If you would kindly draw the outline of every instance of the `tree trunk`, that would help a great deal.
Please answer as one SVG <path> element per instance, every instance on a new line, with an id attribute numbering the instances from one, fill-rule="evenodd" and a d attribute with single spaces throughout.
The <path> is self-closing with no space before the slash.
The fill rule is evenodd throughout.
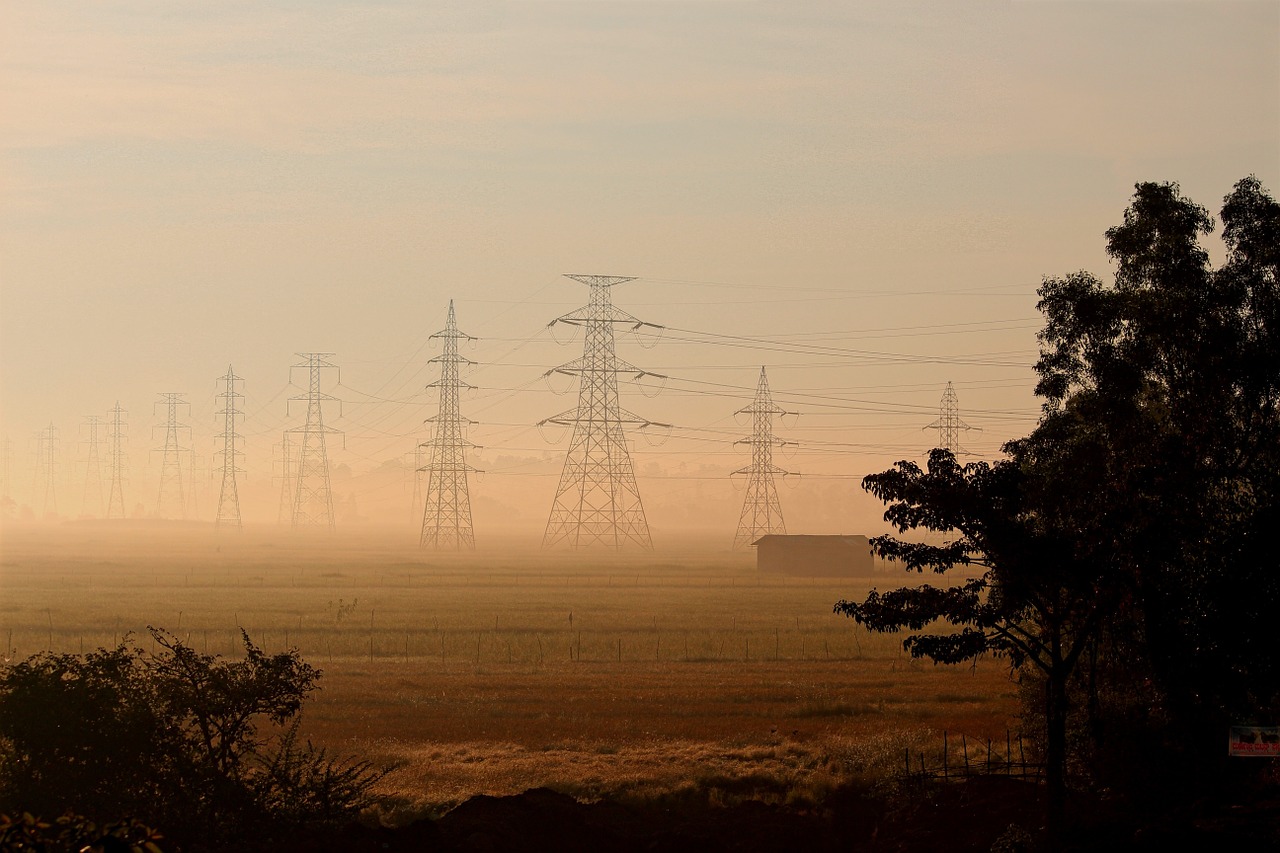
<path id="1" fill-rule="evenodd" d="M 1064 824 L 1066 789 L 1066 727 L 1068 707 L 1064 667 L 1056 661 L 1050 669 L 1045 682 L 1046 756 L 1045 768 L 1047 792 L 1047 827 L 1052 845 L 1059 838 Z"/>

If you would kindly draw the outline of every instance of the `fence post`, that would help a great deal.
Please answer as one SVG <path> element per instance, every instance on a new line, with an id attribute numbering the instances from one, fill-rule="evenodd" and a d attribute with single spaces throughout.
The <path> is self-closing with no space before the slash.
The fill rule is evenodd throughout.
<path id="1" fill-rule="evenodd" d="M 970 774 L 970 766 L 969 757 L 967 751 L 967 736 L 962 732 L 962 746 L 965 769 L 965 773 L 966 779 Z"/>

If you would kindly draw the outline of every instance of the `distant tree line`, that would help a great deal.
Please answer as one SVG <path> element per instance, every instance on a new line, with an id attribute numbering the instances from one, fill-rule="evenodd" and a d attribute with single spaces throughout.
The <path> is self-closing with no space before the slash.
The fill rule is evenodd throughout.
<path id="1" fill-rule="evenodd" d="M 1275 724 L 1280 707 L 1280 648 L 1274 616 L 1280 592 L 1276 539 L 1280 516 L 1280 207 L 1255 177 L 1237 182 L 1220 211 L 1226 261 L 1214 269 L 1202 240 L 1214 231 L 1214 219 L 1171 183 L 1139 183 L 1122 222 L 1105 233 L 1115 278 L 1105 283 L 1086 271 L 1043 280 L 1038 308 L 1044 315 L 1036 392 L 1043 400 L 1042 417 L 1029 436 L 1006 443 L 1001 461 L 960 463 L 948 450 L 933 450 L 924 468 L 908 460 L 864 479 L 863 487 L 889 505 L 885 517 L 897 531 L 938 531 L 953 534 L 945 544 L 919 544 L 888 535 L 872 540 L 876 552 L 913 570 L 943 573 L 957 566 L 980 566 L 981 575 L 960 585 L 873 591 L 861 602 L 839 601 L 834 608 L 875 631 L 911 630 L 904 646 L 914 655 L 952 664 L 987 653 L 1007 656 L 1035 692 L 1024 692 L 1026 718 L 1043 732 L 1052 825 L 1060 825 L 1068 784 L 1120 790 L 1134 799 L 1205 793 L 1266 763 L 1229 764 L 1225 747 L 1230 723 Z"/>

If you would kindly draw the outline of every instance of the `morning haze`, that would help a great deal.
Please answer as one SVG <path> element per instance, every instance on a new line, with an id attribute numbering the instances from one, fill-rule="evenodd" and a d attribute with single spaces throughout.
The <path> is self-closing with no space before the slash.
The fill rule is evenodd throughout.
<path id="1" fill-rule="evenodd" d="M 935 753 L 943 731 L 963 732 L 1012 768 L 1026 694 L 991 656 L 972 668 L 921 667 L 894 633 L 874 633 L 831 611 L 834 602 L 900 583 L 881 561 L 864 577 L 760 573 L 750 540 L 774 532 L 814 535 L 891 533 L 863 479 L 947 445 L 961 462 L 993 462 L 1041 422 L 1039 289 L 1046 278 L 1085 270 L 1108 282 L 1118 270 L 1103 233 L 1123 220 L 1139 182 L 1170 182 L 1213 214 L 1243 176 L 1280 188 L 1280 5 L 1263 2 L 549 2 L 465 3 L 27 4 L 6 9 L 0 33 L 0 632 L 9 660 L 132 643 L 153 658 L 173 641 L 203 655 L 243 656 L 242 631 L 273 656 L 296 651 L 326 674 L 299 732 L 393 774 L 365 780 L 381 799 L 352 802 L 396 826 L 438 814 L 478 793 L 512 795 L 542 785 L 584 800 L 823 806 L 831 792 Z M 1203 242 L 1215 269 L 1229 260 L 1219 222 Z"/>

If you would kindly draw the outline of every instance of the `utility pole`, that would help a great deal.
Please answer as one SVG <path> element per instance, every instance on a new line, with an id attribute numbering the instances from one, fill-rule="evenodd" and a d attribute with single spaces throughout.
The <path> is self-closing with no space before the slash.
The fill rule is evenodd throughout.
<path id="1" fill-rule="evenodd" d="M 101 467 L 99 452 L 102 441 L 99 429 L 105 424 L 98 415 L 87 415 L 82 426 L 82 432 L 87 430 L 88 436 L 83 442 L 87 447 L 85 466 L 85 480 L 81 510 L 82 516 L 98 517 L 103 514 L 103 501 Z"/>
<path id="2" fill-rule="evenodd" d="M 937 447 L 951 451 L 954 455 L 961 455 L 968 452 L 959 444 L 958 437 L 960 430 L 968 430 L 972 428 L 959 417 L 958 398 L 952 384 L 949 380 L 940 402 L 938 419 L 921 429 L 937 429 L 939 437 Z"/>
<path id="3" fill-rule="evenodd" d="M 792 473 L 773 465 L 773 449 L 790 443 L 773 436 L 773 418 L 792 413 L 787 412 L 773 404 L 764 366 L 762 366 L 754 399 L 751 405 L 738 410 L 737 414 L 745 414 L 751 417 L 753 428 L 751 437 L 739 440 L 734 444 L 747 444 L 751 446 L 752 461 L 749 466 L 734 471 L 732 475 L 747 475 L 747 489 L 733 545 L 735 549 L 741 548 L 768 534 L 786 534 L 786 528 L 774 479 L 775 474 L 786 475 Z"/>
<path id="4" fill-rule="evenodd" d="M 126 463 L 124 447 L 127 440 L 125 417 L 127 412 L 121 408 L 118 402 L 110 411 L 111 419 L 108 429 L 108 441 L 111 475 L 106 518 L 111 519 L 123 519 L 127 516 L 123 495 L 123 485 Z"/>
<path id="5" fill-rule="evenodd" d="M 465 429 L 471 422 L 460 414 L 460 387 L 470 387 L 459 378 L 460 365 L 473 363 L 458 353 L 458 339 L 475 340 L 457 329 L 452 299 L 449 305 L 445 329 L 432 335 L 430 339 L 442 339 L 442 353 L 429 361 L 440 365 L 440 378 L 426 387 L 439 388 L 439 413 L 426 421 L 435 424 L 433 437 L 426 446 L 430 447 L 430 462 L 425 469 L 427 484 L 420 540 L 420 547 L 440 550 L 473 550 L 475 546 L 467 474 L 474 469 L 466 463 L 466 448 L 474 446 L 464 437 Z"/>
<path id="6" fill-rule="evenodd" d="M 182 446 L 179 439 L 179 430 L 190 430 L 189 426 L 178 422 L 177 411 L 179 406 L 189 406 L 182 393 L 164 392 L 159 395 L 161 399 L 154 404 L 166 408 L 165 437 L 164 447 L 152 451 L 162 453 L 162 464 L 156 514 L 165 519 L 186 519 L 186 504 L 182 471 L 182 454 L 190 452 L 190 448 Z"/>
<path id="7" fill-rule="evenodd" d="M 642 321 L 611 305 L 611 288 L 635 277 L 588 275 L 566 276 L 590 287 L 589 305 L 551 321 L 549 327 L 558 323 L 585 328 L 583 357 L 548 371 L 580 378 L 578 408 L 539 422 L 573 427 L 573 433 L 544 535 L 543 548 L 564 544 L 575 549 L 598 545 L 616 549 L 632 543 L 648 550 L 652 544 L 623 427 L 663 426 L 622 409 L 618 400 L 618 373 L 626 373 L 637 379 L 647 375 L 663 379 L 618 359 L 615 354 L 615 326 L 632 331 L 647 328 L 658 330 L 663 327 Z"/>
<path id="8" fill-rule="evenodd" d="M 236 390 L 235 382 L 243 382 L 229 365 L 227 373 L 219 380 L 225 382 L 225 390 L 216 396 L 222 401 L 222 408 L 215 414 L 223 416 L 223 432 L 216 437 L 222 439 L 222 479 L 214 532 L 227 528 L 240 532 L 242 528 L 236 474 L 242 471 L 237 464 L 242 452 L 237 449 L 237 442 L 243 438 L 236 431 L 236 418 L 244 416 L 237 403 L 245 397 Z"/>
<path id="9" fill-rule="evenodd" d="M 56 481 L 58 429 L 51 423 L 37 434 L 37 461 L 38 481 L 40 485 L 40 506 L 39 519 L 57 515 Z"/>
<path id="10" fill-rule="evenodd" d="M 308 393 L 290 398 L 289 402 L 307 401 L 306 426 L 290 431 L 301 434 L 300 448 L 297 466 L 294 472 L 295 482 L 294 500 L 291 514 L 293 528 L 310 527 L 324 527 L 331 531 L 335 530 L 335 522 L 326 439 L 327 434 L 341 432 L 323 424 L 322 402 L 328 400 L 340 401 L 335 397 L 321 392 L 321 371 L 338 368 L 326 359 L 333 353 L 297 353 L 305 362 L 293 365 L 291 369 L 307 368 L 309 376 Z"/>

